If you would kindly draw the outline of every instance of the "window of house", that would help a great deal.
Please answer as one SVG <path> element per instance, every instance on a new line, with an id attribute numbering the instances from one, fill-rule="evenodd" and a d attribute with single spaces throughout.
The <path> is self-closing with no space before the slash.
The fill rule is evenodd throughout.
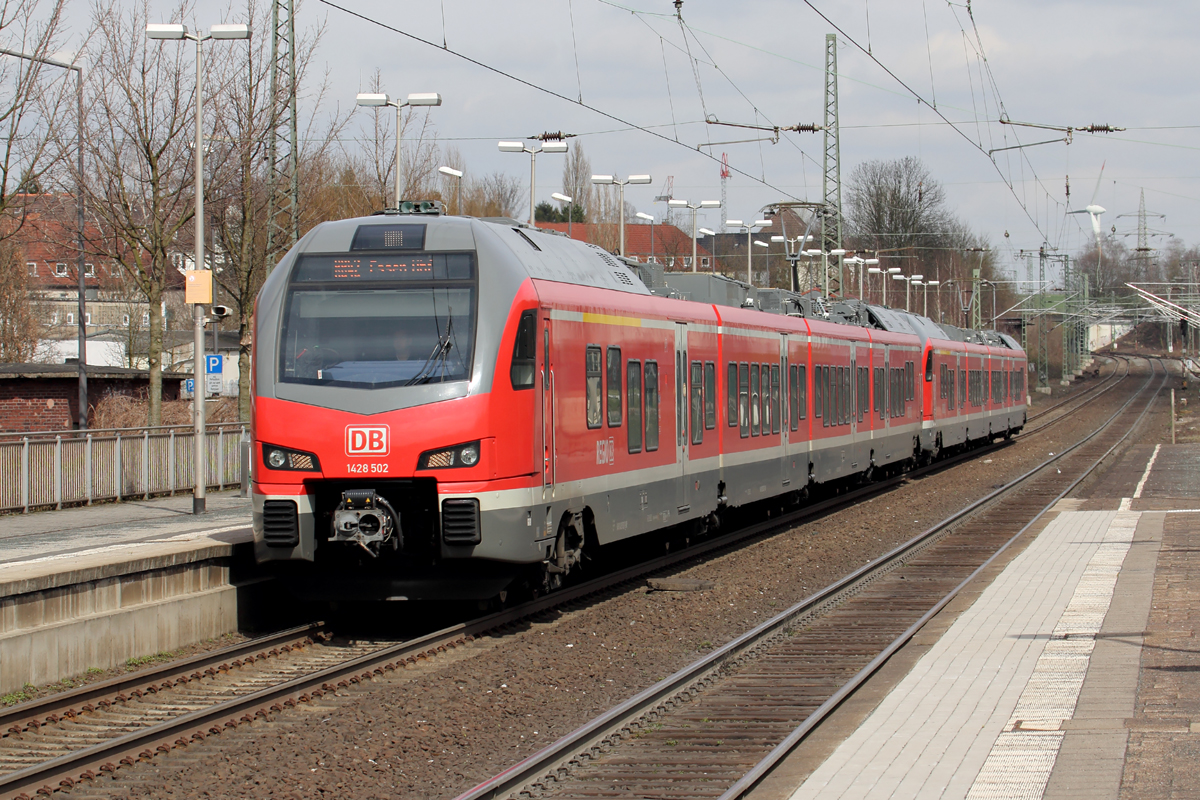
<path id="1" fill-rule="evenodd" d="M 30 276 L 36 277 L 38 273 L 37 268 L 37 262 L 26 262 L 29 277 Z"/>
<path id="2" fill-rule="evenodd" d="M 130 323 L 130 315 L 126 314 L 122 314 L 122 327 L 129 327 Z"/>
<path id="3" fill-rule="evenodd" d="M 675 263 L 675 257 L 666 257 L 665 262 L 667 267 L 674 267 Z"/>
<path id="4" fill-rule="evenodd" d="M 650 451 L 656 451 L 659 446 L 659 400 L 658 367 L 656 361 L 647 361 L 645 365 L 644 378 L 645 413 L 645 450 Z"/>
<path id="5" fill-rule="evenodd" d="M 66 277 L 68 274 L 68 265 L 62 262 L 58 262 L 55 266 L 55 277 Z"/>
<path id="6" fill-rule="evenodd" d="M 148 311 L 143 313 L 142 322 L 143 327 L 149 326 L 150 320 L 150 316 Z"/>
<path id="7" fill-rule="evenodd" d="M 85 277 L 95 277 L 95 268 L 94 264 L 90 263 L 85 263 Z"/>
<path id="8" fill-rule="evenodd" d="M 686 269 L 691 267 L 691 257 L 686 255 L 683 259 L 683 265 Z"/>
<path id="9" fill-rule="evenodd" d="M 716 417 L 717 395 L 715 373 L 715 362 L 708 361 L 704 365 L 704 427 L 709 430 L 716 429 Z"/>
<path id="10" fill-rule="evenodd" d="M 630 360 L 627 365 L 628 421 L 628 453 L 639 453 L 642 448 L 642 416 L 642 378 L 641 363 L 636 360 Z"/>
<path id="11" fill-rule="evenodd" d="M 700 257 L 700 266 L 705 269 L 709 268 L 710 264 L 710 257 Z"/>
<path id="12" fill-rule="evenodd" d="M 622 364 L 620 348 L 610 346 L 607 351 L 607 421 L 609 427 L 619 427 L 622 423 Z"/>
<path id="13" fill-rule="evenodd" d="M 85 315 L 85 325 L 91 325 L 92 323 L 91 317 L 91 313 L 87 312 Z"/>
<path id="14" fill-rule="evenodd" d="M 74 324 L 74 314 L 69 312 L 66 315 L 66 325 L 70 325 Z"/>
<path id="15" fill-rule="evenodd" d="M 588 346 L 586 350 L 586 420 L 588 429 L 595 429 L 601 427 L 602 368 L 601 355 L 601 350 L 599 346 Z"/>

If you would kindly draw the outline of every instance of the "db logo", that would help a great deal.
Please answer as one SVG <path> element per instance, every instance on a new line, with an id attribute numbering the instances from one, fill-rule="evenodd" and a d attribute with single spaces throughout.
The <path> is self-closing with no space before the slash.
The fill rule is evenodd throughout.
<path id="1" fill-rule="evenodd" d="M 346 426 L 346 455 L 351 456 L 386 456 L 389 452 L 389 426 Z"/>

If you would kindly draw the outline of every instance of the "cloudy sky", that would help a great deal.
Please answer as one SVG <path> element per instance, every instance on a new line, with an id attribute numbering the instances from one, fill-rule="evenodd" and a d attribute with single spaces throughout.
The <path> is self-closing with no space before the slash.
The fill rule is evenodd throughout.
<path id="1" fill-rule="evenodd" d="M 952 2 L 941 0 L 797 0 L 741 3 L 684 0 L 680 24 L 672 0 L 548 0 L 384 2 L 380 0 L 304 0 L 299 27 L 326 26 L 316 62 L 327 67 L 332 97 L 350 105 L 378 68 L 390 94 L 437 91 L 445 104 L 431 113 L 440 140 L 458 147 L 472 173 L 503 170 L 528 181 L 528 156 L 498 153 L 496 143 L 554 129 L 578 134 L 596 172 L 653 175 L 653 186 L 630 187 L 626 198 L 642 211 L 661 214 L 666 208 L 652 201 L 673 178 L 674 196 L 695 201 L 721 197 L 718 160 L 724 151 L 735 174 L 728 181 L 728 218 L 748 218 L 776 199 L 820 199 L 822 134 L 785 133 L 779 142 L 713 143 L 767 136 L 753 130 L 705 124 L 704 120 L 785 126 L 823 121 L 825 35 L 840 28 L 838 54 L 843 177 L 861 160 L 919 156 L 946 187 L 951 206 L 971 227 L 986 234 L 1006 265 L 1020 248 L 1036 249 L 1043 241 L 1074 254 L 1092 234 L 1086 216 L 1066 216 L 1065 180 L 1070 176 L 1072 209 L 1091 201 L 1102 163 L 1106 165 L 1095 201 L 1106 208 L 1103 227 L 1136 232 L 1136 213 L 1141 189 L 1149 211 L 1167 215 L 1150 226 L 1200 244 L 1200 151 L 1195 52 L 1200 17 L 1192 3 L 1031 0 Z M 1064 132 L 999 124 L 1003 112 L 1009 120 L 1056 126 L 1114 125 L 1127 129 L 1110 135 L 1077 133 L 1068 147 Z M 560 188 L 560 155 L 539 158 L 538 199 Z M 987 150 L 1056 139 L 1054 143 L 987 154 Z M 700 224 L 719 226 L 720 213 L 710 211 Z"/>

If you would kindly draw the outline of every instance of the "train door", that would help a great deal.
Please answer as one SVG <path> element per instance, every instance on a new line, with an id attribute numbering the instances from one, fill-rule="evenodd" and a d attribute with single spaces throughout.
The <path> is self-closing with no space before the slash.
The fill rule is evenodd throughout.
<path id="1" fill-rule="evenodd" d="M 550 320 L 548 316 L 543 321 L 543 336 L 541 382 L 541 419 L 543 494 L 543 501 L 554 498 L 557 460 L 555 428 L 556 420 L 555 391 L 551 344 L 551 331 Z"/>
<path id="2" fill-rule="evenodd" d="M 675 337 L 675 396 L 677 460 L 679 475 L 677 482 L 677 508 L 680 515 L 690 510 L 691 487 L 689 478 L 688 453 L 688 423 L 689 411 L 688 378 L 690 369 L 688 360 L 687 329 L 686 323 L 677 323 Z"/>

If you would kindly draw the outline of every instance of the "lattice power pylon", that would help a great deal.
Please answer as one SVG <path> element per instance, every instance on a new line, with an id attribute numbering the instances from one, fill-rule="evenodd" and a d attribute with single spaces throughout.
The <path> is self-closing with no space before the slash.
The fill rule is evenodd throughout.
<path id="1" fill-rule="evenodd" d="M 823 195 L 822 250 L 827 253 L 842 246 L 842 227 L 840 165 L 840 153 L 838 111 L 836 34 L 829 33 L 826 37 L 824 128 Z M 838 255 L 835 260 L 829 260 L 827 280 L 830 295 L 842 295 L 843 257 Z"/>
<path id="2" fill-rule="evenodd" d="M 270 78 L 272 97 L 271 126 L 268 143 L 269 176 L 268 183 L 267 267 L 269 272 L 279 259 L 299 238 L 298 137 L 295 47 L 295 0 L 274 0 L 272 14 L 273 41 Z"/>

